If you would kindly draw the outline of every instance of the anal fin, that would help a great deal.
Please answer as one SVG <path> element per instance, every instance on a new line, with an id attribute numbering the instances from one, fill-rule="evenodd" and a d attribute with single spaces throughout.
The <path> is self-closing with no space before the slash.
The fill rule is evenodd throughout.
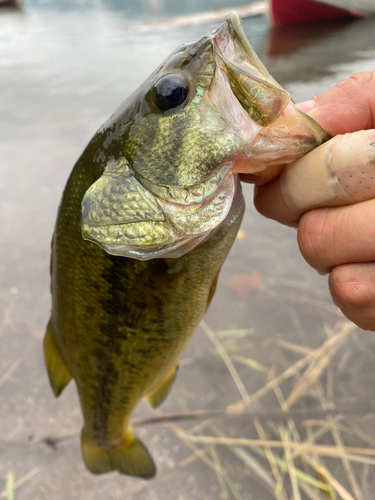
<path id="1" fill-rule="evenodd" d="M 130 428 L 123 442 L 114 445 L 104 446 L 100 446 L 85 436 L 85 430 L 82 431 L 81 438 L 82 453 L 85 464 L 89 471 L 95 474 L 99 474 L 117 470 L 120 473 L 147 479 L 155 476 L 156 470 L 154 463 L 149 453 L 146 448 L 138 438 L 133 435 Z"/>
<path id="2" fill-rule="evenodd" d="M 44 352 L 45 362 L 51 386 L 55 396 L 58 397 L 65 387 L 68 384 L 72 377 L 63 360 L 53 340 L 52 333 L 51 320 L 48 324 L 44 340 Z"/>
<path id="3" fill-rule="evenodd" d="M 156 387 L 156 388 L 146 395 L 146 399 L 152 408 L 156 408 L 165 400 L 169 393 L 171 389 L 177 373 L 178 365 L 177 365 L 172 368 Z"/>

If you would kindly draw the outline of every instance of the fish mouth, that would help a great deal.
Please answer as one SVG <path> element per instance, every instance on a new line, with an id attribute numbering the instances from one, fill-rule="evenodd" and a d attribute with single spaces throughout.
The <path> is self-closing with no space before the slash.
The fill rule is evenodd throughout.
<path id="1" fill-rule="evenodd" d="M 292 162 L 330 138 L 319 125 L 295 106 L 289 93 L 280 86 L 271 76 L 251 46 L 243 30 L 241 20 L 237 12 L 231 12 L 224 23 L 212 34 L 217 65 L 214 84 L 209 93 L 212 104 L 245 143 L 240 154 L 234 160 L 234 171 L 236 171 L 236 163 L 241 165 L 241 173 L 254 173 L 264 170 L 268 165 Z"/>
<path id="2" fill-rule="evenodd" d="M 218 63 L 222 70 L 228 74 L 231 90 L 252 120 L 261 126 L 269 125 L 275 121 L 291 100 L 290 94 L 281 87 L 270 75 L 252 48 L 242 28 L 242 22 L 237 12 L 231 12 L 224 23 L 213 35 L 216 53 L 219 57 Z"/>

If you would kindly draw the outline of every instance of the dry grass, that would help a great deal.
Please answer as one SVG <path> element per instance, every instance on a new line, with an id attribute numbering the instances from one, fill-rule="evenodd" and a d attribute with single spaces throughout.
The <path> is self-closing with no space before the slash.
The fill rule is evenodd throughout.
<path id="1" fill-rule="evenodd" d="M 349 415 L 336 408 L 334 400 L 335 379 L 333 365 L 334 357 L 340 355 L 344 359 L 356 326 L 348 321 L 340 321 L 333 330 L 326 329 L 327 339 L 315 349 L 277 339 L 274 343 L 281 349 L 300 357 L 278 374 L 273 367 L 268 369 L 256 359 L 234 354 L 233 342 L 227 345 L 223 338 L 227 339 L 228 334 L 216 333 L 203 321 L 202 328 L 230 373 L 241 399 L 217 415 L 207 412 L 207 420 L 188 431 L 173 423 L 173 430 L 183 442 L 206 447 L 205 461 L 210 456 L 221 492 L 220 499 L 241 498 L 238 492 L 230 487 L 231 483 L 224 461 L 220 461 L 220 451 L 224 447 L 231 451 L 243 465 L 278 500 L 339 500 L 369 500 L 362 494 L 362 487 L 375 471 L 375 453 L 374 440 L 352 422 Z M 212 419 L 219 416 L 235 418 L 248 415 L 258 438 L 225 434 L 226 425 L 217 426 Z M 250 395 L 236 366 L 242 365 L 265 375 L 265 383 Z M 293 415 L 298 415 L 298 409 L 292 408 L 312 395 L 319 403 L 320 418 L 314 420 L 310 417 L 295 421 Z M 259 418 L 262 413 L 262 400 L 270 393 L 274 394 L 278 402 L 280 415 L 285 415 L 284 419 L 270 417 L 266 422 Z M 346 441 L 360 441 L 361 446 L 346 445 Z M 233 331 L 233 338 L 243 338 L 243 334 Z M 195 416 L 204 420 L 204 412 L 198 412 Z M 311 413 L 318 411 L 315 406 Z M 189 415 L 195 418 L 193 412 Z"/>
<path id="2" fill-rule="evenodd" d="M 22 363 L 22 359 L 20 358 L 14 362 L 5 373 L 5 374 L 0 377 L 0 387 L 8 381 L 13 375 Z"/>
<path id="3" fill-rule="evenodd" d="M 16 481 L 13 473 L 9 473 L 7 476 L 5 489 L 0 494 L 0 499 L 14 500 L 15 496 L 15 492 L 18 488 L 24 484 L 40 472 L 40 467 L 36 467 Z"/>

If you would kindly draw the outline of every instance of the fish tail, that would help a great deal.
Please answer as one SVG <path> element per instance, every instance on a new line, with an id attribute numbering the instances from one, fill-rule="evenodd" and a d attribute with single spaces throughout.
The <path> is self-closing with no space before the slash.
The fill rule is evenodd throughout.
<path id="1" fill-rule="evenodd" d="M 145 478 L 145 479 L 155 477 L 156 469 L 154 463 L 149 453 L 140 440 L 135 437 L 130 429 L 123 442 L 112 446 L 99 446 L 87 437 L 86 438 L 84 428 L 81 435 L 82 455 L 87 469 L 94 474 L 99 474 L 117 470 L 119 473 Z"/>
<path id="2" fill-rule="evenodd" d="M 49 321 L 44 339 L 44 352 L 45 362 L 51 386 L 55 396 L 58 397 L 65 387 L 68 384 L 72 377 L 55 344 L 52 335 L 52 330 L 51 321 Z"/>

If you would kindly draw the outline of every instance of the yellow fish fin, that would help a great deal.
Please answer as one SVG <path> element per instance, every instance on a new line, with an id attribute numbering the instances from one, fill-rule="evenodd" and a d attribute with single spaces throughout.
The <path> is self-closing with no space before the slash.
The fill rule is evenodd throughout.
<path id="1" fill-rule="evenodd" d="M 52 333 L 51 320 L 48 324 L 46 333 L 44 339 L 44 352 L 45 362 L 51 386 L 55 396 L 58 397 L 65 387 L 68 384 L 72 377 L 60 355 L 59 351 L 56 347 L 52 337 Z"/>
<path id="2" fill-rule="evenodd" d="M 207 311 L 210 305 L 216 290 L 218 280 L 220 271 L 220 268 L 214 279 L 209 290 L 209 292 L 207 302 L 206 311 Z"/>
<path id="3" fill-rule="evenodd" d="M 153 478 L 157 472 L 153 461 L 149 453 L 140 440 L 135 437 L 129 428 L 128 434 L 122 443 L 107 447 L 99 446 L 85 436 L 83 430 L 81 436 L 82 455 L 86 466 L 89 471 L 95 474 L 99 474 L 117 470 L 120 473 L 143 478 Z"/>
<path id="4" fill-rule="evenodd" d="M 156 387 L 156 388 L 146 395 L 145 399 L 146 399 L 152 408 L 157 408 L 165 400 L 169 393 L 171 389 L 177 373 L 178 365 L 177 365 L 172 368 Z"/>

